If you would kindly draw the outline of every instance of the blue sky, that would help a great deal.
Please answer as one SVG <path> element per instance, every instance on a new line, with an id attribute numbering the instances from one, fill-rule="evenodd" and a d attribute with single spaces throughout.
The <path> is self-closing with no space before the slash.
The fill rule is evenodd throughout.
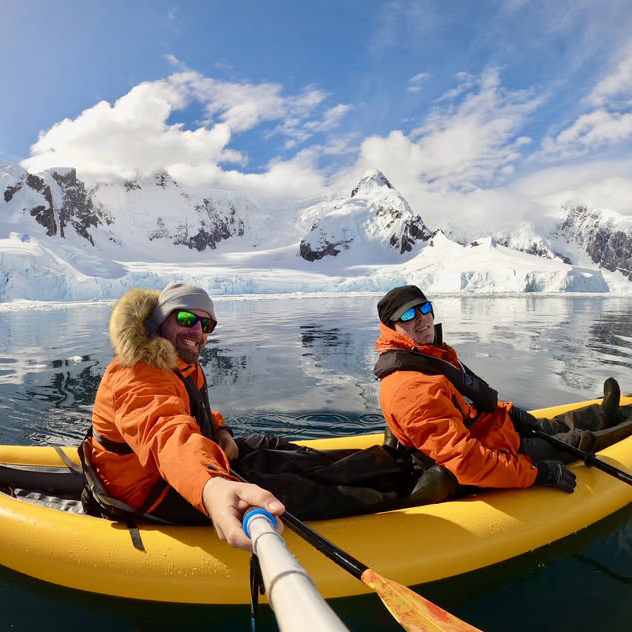
<path id="1" fill-rule="evenodd" d="M 632 4 L 627 0 L 588 1 L 486 0 L 373 2 L 369 0 L 189 2 L 0 0 L 0 62 L 2 70 L 0 109 L 0 158 L 35 171 L 56 166 L 75 166 L 85 178 L 126 177 L 166 168 L 178 179 L 195 184 L 241 190 L 263 205 L 329 191 L 349 191 L 367 168 L 381 169 L 432 227 L 446 218 L 468 223 L 531 220 L 568 203 L 583 203 L 632 215 Z"/>

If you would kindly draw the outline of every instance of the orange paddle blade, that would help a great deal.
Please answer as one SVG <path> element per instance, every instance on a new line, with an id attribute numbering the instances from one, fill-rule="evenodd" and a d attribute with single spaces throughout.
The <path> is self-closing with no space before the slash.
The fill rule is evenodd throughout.
<path id="1" fill-rule="evenodd" d="M 361 580 L 376 592 L 386 607 L 403 628 L 409 632 L 481 632 L 480 630 L 459 619 L 406 587 L 382 576 L 369 568 L 362 573 Z"/>

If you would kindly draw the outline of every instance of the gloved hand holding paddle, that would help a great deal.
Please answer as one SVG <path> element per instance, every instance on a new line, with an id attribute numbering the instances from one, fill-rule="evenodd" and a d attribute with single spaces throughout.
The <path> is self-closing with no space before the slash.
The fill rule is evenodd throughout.
<path id="1" fill-rule="evenodd" d="M 509 411 L 509 415 L 516 431 L 517 431 L 520 436 L 528 436 L 532 435 L 532 431 L 538 429 L 538 420 L 530 413 L 525 410 L 512 405 Z"/>
<path id="2" fill-rule="evenodd" d="M 567 493 L 572 493 L 576 485 L 576 475 L 566 467 L 562 462 L 554 460 L 542 460 L 534 463 L 538 471 L 534 485 L 552 487 L 557 488 Z"/>

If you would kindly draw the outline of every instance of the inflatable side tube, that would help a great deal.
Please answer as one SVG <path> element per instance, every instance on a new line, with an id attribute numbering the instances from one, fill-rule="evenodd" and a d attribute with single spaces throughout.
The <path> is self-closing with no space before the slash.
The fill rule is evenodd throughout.
<path id="1" fill-rule="evenodd" d="M 28 490 L 75 496 L 79 498 L 83 489 L 83 475 L 65 468 L 54 468 L 6 465 L 0 465 L 0 486 L 18 488 Z"/>

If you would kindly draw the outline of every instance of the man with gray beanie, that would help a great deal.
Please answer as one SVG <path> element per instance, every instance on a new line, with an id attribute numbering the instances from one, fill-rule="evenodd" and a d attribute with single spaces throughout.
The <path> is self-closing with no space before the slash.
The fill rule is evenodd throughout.
<path id="1" fill-rule="evenodd" d="M 248 506 L 262 506 L 277 516 L 283 513 L 284 506 L 273 494 L 255 485 L 239 482 L 231 476 L 229 462 L 238 457 L 238 448 L 220 412 L 211 410 L 206 379 L 199 363 L 199 356 L 217 323 L 213 302 L 204 289 L 176 280 L 161 290 L 131 289 L 114 305 L 109 322 L 109 334 L 116 356 L 103 375 L 95 400 L 91 427 L 80 449 L 86 481 L 83 501 L 91 513 L 117 518 L 133 516 L 161 522 L 181 524 L 213 524 L 220 538 L 237 547 L 250 550 L 250 542 L 241 528 L 241 515 Z"/>

